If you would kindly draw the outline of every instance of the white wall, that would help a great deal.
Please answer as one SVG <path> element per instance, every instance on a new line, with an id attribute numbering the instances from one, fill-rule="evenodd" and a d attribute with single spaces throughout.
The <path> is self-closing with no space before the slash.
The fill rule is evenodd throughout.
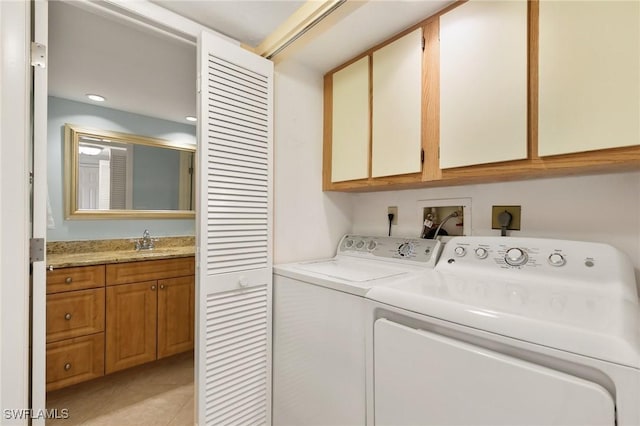
<path id="1" fill-rule="evenodd" d="M 351 230 L 351 195 L 342 193 L 323 193 L 322 188 L 323 80 L 321 74 L 292 61 L 286 61 L 275 66 L 275 120 L 274 129 L 275 143 L 274 168 L 274 263 L 281 263 L 333 256 L 340 237 Z"/>
<path id="2" fill-rule="evenodd" d="M 491 205 L 522 205 L 521 231 L 510 231 L 510 235 L 603 242 L 613 245 L 627 254 L 635 265 L 638 277 L 640 269 L 640 172 L 624 173 L 542 179 L 523 181 L 411 190 L 355 194 L 353 198 L 353 233 L 387 235 L 387 206 L 398 206 L 398 225 L 393 228 L 393 235 L 415 237 L 419 235 L 422 219 L 422 212 L 418 205 L 419 200 L 460 198 L 471 197 L 471 235 L 499 235 L 499 231 L 491 229 Z"/>

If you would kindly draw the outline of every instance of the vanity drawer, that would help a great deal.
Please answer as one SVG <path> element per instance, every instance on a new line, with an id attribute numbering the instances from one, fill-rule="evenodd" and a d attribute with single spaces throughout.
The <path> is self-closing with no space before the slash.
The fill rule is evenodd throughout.
<path id="1" fill-rule="evenodd" d="M 46 355 L 46 390 L 50 391 L 102 376 L 104 375 L 104 332 L 92 335 L 47 344 Z"/>
<path id="2" fill-rule="evenodd" d="M 191 275 L 195 274 L 195 261 L 194 257 L 177 258 L 157 260 L 148 260 L 136 262 L 131 262 L 106 265 L 106 281 L 107 285 L 115 285 L 170 278 Z"/>
<path id="3" fill-rule="evenodd" d="M 46 339 L 47 343 L 100 332 L 104 332 L 105 318 L 105 288 L 85 290 L 47 295 L 46 332 Z"/>
<path id="4" fill-rule="evenodd" d="M 88 266 L 64 268 L 56 269 L 47 271 L 46 285 L 47 289 L 47 294 L 100 287 L 105 285 L 105 265 L 96 265 L 94 266 Z"/>

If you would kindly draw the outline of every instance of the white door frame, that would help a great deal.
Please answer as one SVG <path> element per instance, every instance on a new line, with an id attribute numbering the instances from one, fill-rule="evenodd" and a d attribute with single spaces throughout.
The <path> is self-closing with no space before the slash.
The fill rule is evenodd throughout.
<path id="1" fill-rule="evenodd" d="M 13 2 L 0 1 L 0 8 L 0 222 L 0 378 L 0 424 L 27 424 L 29 401 L 29 264 L 28 241 L 30 236 L 29 209 L 30 188 L 28 175 L 31 133 L 30 128 L 30 62 L 29 58 L 30 34 L 30 2 L 25 1 Z"/>

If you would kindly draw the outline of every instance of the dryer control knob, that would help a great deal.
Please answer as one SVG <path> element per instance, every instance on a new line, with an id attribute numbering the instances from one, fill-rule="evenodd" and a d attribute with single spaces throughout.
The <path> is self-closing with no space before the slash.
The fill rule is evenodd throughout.
<path id="1" fill-rule="evenodd" d="M 403 257 L 409 256 L 409 255 L 413 253 L 414 249 L 414 245 L 413 244 L 409 242 L 405 242 L 405 243 L 400 244 L 397 250 L 399 255 Z"/>
<path id="2" fill-rule="evenodd" d="M 345 248 L 351 248 L 354 244 L 354 240 L 350 239 L 347 239 L 345 242 Z"/>
<path id="3" fill-rule="evenodd" d="M 565 265 L 566 261 L 563 255 L 559 253 L 553 253 L 548 257 L 548 261 L 552 266 L 556 266 L 559 267 Z"/>
<path id="4" fill-rule="evenodd" d="M 355 246 L 357 250 L 358 249 L 362 249 L 364 247 L 365 243 L 363 240 L 361 240 L 357 242 Z"/>
<path id="5" fill-rule="evenodd" d="M 456 248 L 455 246 L 454 252 L 456 256 L 461 257 L 465 256 L 466 252 L 466 251 L 465 247 L 461 246 L 457 246 Z"/>
<path id="6" fill-rule="evenodd" d="M 485 248 L 479 247 L 475 249 L 475 253 L 476 257 L 480 259 L 484 259 L 487 258 L 488 254 L 488 252 Z"/>
<path id="7" fill-rule="evenodd" d="M 506 251 L 505 255 L 505 259 L 506 263 L 512 266 L 518 266 L 522 265 L 526 263 L 528 259 L 528 257 L 525 251 L 519 248 L 511 248 Z"/>
<path id="8" fill-rule="evenodd" d="M 367 250 L 370 251 L 374 251 L 377 246 L 377 242 L 373 240 L 369 241 L 369 242 L 367 246 Z"/>

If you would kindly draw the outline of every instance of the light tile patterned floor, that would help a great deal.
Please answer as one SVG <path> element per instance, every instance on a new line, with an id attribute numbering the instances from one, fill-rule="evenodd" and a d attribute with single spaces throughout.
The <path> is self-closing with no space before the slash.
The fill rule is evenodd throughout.
<path id="1" fill-rule="evenodd" d="M 193 353 L 185 353 L 144 365 L 108 375 L 99 379 L 47 393 L 47 409 L 58 409 L 59 414 L 63 408 L 68 409 L 69 417 L 65 419 L 47 420 L 46 424 L 55 426 L 90 425 L 122 425 L 185 426 L 194 424 L 194 376 Z"/>

